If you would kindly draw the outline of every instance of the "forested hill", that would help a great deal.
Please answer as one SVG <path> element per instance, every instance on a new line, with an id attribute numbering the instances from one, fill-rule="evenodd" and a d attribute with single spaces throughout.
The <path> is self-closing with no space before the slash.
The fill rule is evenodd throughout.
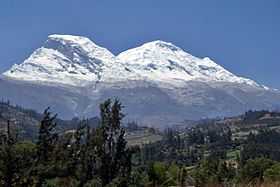
<path id="1" fill-rule="evenodd" d="M 11 105 L 8 101 L 0 101 L 0 132 L 2 131 L 7 132 L 7 126 L 8 120 L 11 127 L 17 134 L 19 139 L 29 140 L 33 141 L 37 139 L 40 123 L 44 116 L 43 113 L 39 113 L 33 110 L 27 109 L 20 106 L 15 106 Z M 127 123 L 128 124 L 123 124 L 126 131 L 126 137 L 129 145 L 140 145 L 158 141 L 161 140 L 161 136 L 159 132 L 155 132 L 153 128 L 144 127 L 144 126 L 140 127 L 137 123 L 132 121 Z M 65 120 L 59 119 L 59 114 L 55 120 L 57 125 L 56 129 L 58 133 L 63 134 L 68 132 L 72 132 L 73 130 L 77 129 L 77 126 L 81 123 L 83 119 L 75 118 L 69 120 Z M 88 119 L 84 119 L 88 125 L 92 128 L 96 128 L 100 122 L 100 119 L 97 117 L 93 117 Z M 55 114 L 55 112 L 52 113 Z"/>
<path id="2" fill-rule="evenodd" d="M 125 124 L 121 123 L 124 115 L 121 111 L 122 105 L 117 99 L 113 102 L 109 99 L 100 105 L 100 122 L 97 118 L 87 121 L 82 121 L 77 118 L 67 121 L 56 119 L 56 115 L 47 110 L 42 114 L 16 106 L 12 106 L 7 102 L 0 102 L 0 117 L 1 127 L 5 132 L 0 134 L 0 184 L 6 184 L 5 186 L 77 186 L 119 186 L 123 187 L 134 186 L 152 187 L 165 186 L 256 186 L 260 184 L 271 186 L 279 186 L 280 176 L 280 113 L 265 111 L 249 111 L 242 115 L 234 117 L 221 119 L 207 119 L 194 122 L 192 126 L 187 126 L 183 129 L 166 129 L 163 133 L 147 127 L 139 127 L 136 122 Z M 25 141 L 29 138 L 33 138 L 33 142 Z M 14 136 L 18 134 L 23 137 L 20 139 Z"/>
<path id="3" fill-rule="evenodd" d="M 184 128 L 190 128 L 195 126 L 200 127 L 206 127 L 209 129 L 218 130 L 221 126 L 226 127 L 230 127 L 234 137 L 239 139 L 247 136 L 251 132 L 264 128 L 276 129 L 280 129 L 280 112 L 273 112 L 262 110 L 264 111 L 249 111 L 242 115 L 220 119 L 206 119 L 198 121 L 191 121 L 187 123 L 181 127 L 179 127 L 180 131 Z M 6 130 L 7 122 L 9 121 L 12 128 L 15 128 L 19 136 L 20 137 L 26 139 L 37 139 L 36 135 L 38 132 L 39 125 L 44 115 L 33 110 L 23 108 L 23 107 L 11 105 L 8 101 L 0 101 L 0 130 Z M 158 139 L 158 137 L 154 137 L 156 133 L 150 133 L 150 129 L 144 130 L 130 130 L 129 125 L 127 128 L 127 135 L 128 139 L 133 138 L 133 141 L 128 142 L 136 142 L 137 144 L 141 144 L 146 141 L 150 142 L 154 142 L 154 139 Z M 62 133 L 68 130 L 76 129 L 77 125 L 81 120 L 78 118 L 74 118 L 71 120 L 60 120 L 58 114 L 58 118 L 56 120 L 57 126 L 57 130 Z M 87 123 L 92 127 L 96 127 L 100 120 L 96 117 L 88 119 Z M 173 128 L 178 130 L 178 126 L 174 126 Z M 149 136 L 148 141 L 147 136 Z"/>
<path id="4" fill-rule="evenodd" d="M 35 139 L 38 132 L 38 129 L 41 121 L 43 117 L 43 114 L 42 114 L 30 109 L 26 109 L 22 107 L 18 106 L 14 106 L 9 103 L 9 101 L 1 101 L 0 104 L 0 131 L 5 130 L 8 122 L 10 123 L 12 128 L 16 129 L 17 133 L 20 138 L 26 139 Z M 56 121 L 57 125 L 57 129 L 59 132 L 63 132 L 68 130 L 75 129 L 80 120 L 79 118 L 74 118 L 71 120 L 64 120 L 57 118 Z M 96 117 L 88 119 L 87 120 L 89 125 L 93 127 L 97 125 L 99 119 Z"/>

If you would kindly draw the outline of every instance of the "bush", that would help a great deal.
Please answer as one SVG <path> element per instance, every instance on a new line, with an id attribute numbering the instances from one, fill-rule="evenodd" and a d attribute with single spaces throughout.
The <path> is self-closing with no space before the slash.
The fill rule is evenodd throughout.
<path id="1" fill-rule="evenodd" d="M 272 182 L 280 181 L 280 163 L 276 163 L 278 164 L 275 164 L 269 168 L 265 170 L 264 175 L 264 177 L 265 181 Z"/>
<path id="2" fill-rule="evenodd" d="M 264 172 L 271 167 L 274 163 L 272 160 L 264 158 L 259 158 L 252 160 L 248 160 L 246 164 L 244 166 L 241 172 L 241 176 L 242 180 L 247 182 L 262 181 L 264 180 L 263 175 L 264 177 Z"/>

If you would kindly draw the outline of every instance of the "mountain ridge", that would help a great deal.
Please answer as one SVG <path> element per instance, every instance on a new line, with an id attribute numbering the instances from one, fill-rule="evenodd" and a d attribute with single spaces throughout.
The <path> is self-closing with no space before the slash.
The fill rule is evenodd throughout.
<path id="1" fill-rule="evenodd" d="M 146 43 L 139 47 L 129 49 L 121 53 L 116 56 L 106 49 L 97 45 L 89 39 L 85 37 L 68 35 L 58 35 L 54 34 L 49 36 L 43 47 L 36 50 L 29 58 L 19 65 L 15 65 L 9 70 L 3 73 L 3 75 L 12 78 L 17 78 L 32 81 L 36 81 L 36 77 L 41 81 L 51 82 L 59 79 L 57 74 L 63 75 L 60 80 L 70 78 L 62 83 L 74 85 L 80 85 L 82 81 L 99 81 L 102 72 L 107 72 L 103 81 L 107 81 L 106 76 L 114 74 L 114 79 L 138 79 L 144 71 L 145 75 L 142 79 L 149 78 L 159 81 L 168 79 L 186 81 L 197 79 L 204 81 L 226 81 L 244 83 L 259 86 L 256 82 L 249 79 L 237 76 L 228 71 L 207 57 L 201 58 L 193 56 L 182 49 L 169 42 L 158 40 Z M 108 69 L 113 70 L 115 69 L 124 71 L 126 74 L 119 74 L 113 71 L 108 71 Z M 76 81 L 76 83 L 71 83 Z"/>
<path id="2" fill-rule="evenodd" d="M 127 120 L 135 120 L 145 125 L 156 126 L 164 126 L 179 123 L 187 119 L 195 119 L 220 116 L 227 116 L 239 114 L 251 109 L 271 109 L 280 108 L 280 95 L 279 91 L 268 88 L 249 79 L 235 75 L 207 57 L 203 58 L 195 57 L 171 43 L 158 40 L 146 43 L 142 45 L 115 55 L 105 48 L 99 46 L 86 37 L 63 35 L 51 35 L 41 48 L 37 49 L 31 56 L 22 63 L 14 66 L 0 77 L 0 89 L 3 90 L 0 96 L 22 106 L 42 111 L 46 106 L 53 106 L 54 110 L 61 114 L 63 118 L 71 118 L 75 116 L 84 117 L 98 115 L 98 104 L 107 98 L 118 97 L 126 107 L 125 111 L 128 116 Z"/>

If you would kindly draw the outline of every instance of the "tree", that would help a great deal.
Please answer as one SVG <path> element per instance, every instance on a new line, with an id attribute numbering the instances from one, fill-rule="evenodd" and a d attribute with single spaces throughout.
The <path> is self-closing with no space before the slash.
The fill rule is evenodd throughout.
<path id="1" fill-rule="evenodd" d="M 54 155 L 54 149 L 57 143 L 58 139 L 58 135 L 55 128 L 57 125 L 55 121 L 57 116 L 58 115 L 52 115 L 50 111 L 49 112 L 50 108 L 47 108 L 44 112 L 44 116 L 40 124 L 39 135 L 37 143 L 37 158 L 36 163 L 35 172 L 38 178 L 38 182 L 36 186 L 41 187 L 48 175 L 53 176 L 51 175 L 55 175 L 48 172 L 56 172 L 54 171 L 49 168 L 53 166 L 48 163 L 48 162 L 52 160 L 52 156 Z"/>
<path id="2" fill-rule="evenodd" d="M 163 163 L 159 162 L 154 162 L 156 163 L 152 163 L 149 165 L 148 172 L 149 180 L 152 182 L 152 186 L 155 187 L 165 181 L 166 178 L 165 173 L 166 169 L 167 169 Z"/>
<path id="3" fill-rule="evenodd" d="M 126 148 L 125 132 L 121 125 L 121 120 L 123 119 L 124 115 L 121 110 L 123 108 L 119 100 L 115 99 L 113 102 L 109 99 L 100 105 L 101 124 L 99 129 L 97 129 L 97 136 L 99 136 L 98 144 L 98 154 L 101 160 L 100 174 L 103 185 L 109 184 L 113 179 L 117 177 L 122 179 L 128 180 L 128 176 L 130 175 L 131 165 L 130 161 L 131 159 L 131 151 Z"/>
<path id="4" fill-rule="evenodd" d="M 192 128 L 190 132 L 188 134 L 188 142 L 190 145 L 197 144 L 204 144 L 205 142 L 205 138 L 203 133 L 200 128 Z"/>
<path id="5" fill-rule="evenodd" d="M 264 177 L 265 181 L 271 182 L 275 182 L 280 181 L 280 163 L 279 163 L 272 165 L 270 168 L 266 169 L 264 173 Z"/>
<path id="6" fill-rule="evenodd" d="M 273 161 L 268 159 L 262 158 L 258 158 L 253 160 L 248 160 L 247 162 L 242 169 L 241 173 L 242 177 L 243 180 L 251 183 L 252 182 L 256 182 L 263 181 L 264 172 L 271 167 L 274 163 Z"/>
<path id="7" fill-rule="evenodd" d="M 2 161 L 0 170 L 3 176 L 4 186 L 7 187 L 11 187 L 14 182 L 15 182 L 15 175 L 18 170 L 18 167 L 17 160 L 14 147 L 16 143 L 17 142 L 15 137 L 13 135 L 10 128 L 10 122 L 8 119 L 7 124 L 7 131 L 5 135 L 1 136 L 1 141 L 0 160 Z"/>
<path id="8" fill-rule="evenodd" d="M 57 125 L 55 121 L 57 115 L 52 115 L 50 111 L 49 112 L 50 108 L 47 108 L 44 112 L 44 116 L 40 124 L 39 135 L 37 143 L 37 151 L 38 161 L 40 162 L 44 162 L 48 161 L 51 157 L 55 146 L 58 139 L 58 135 L 55 129 L 55 128 Z"/>

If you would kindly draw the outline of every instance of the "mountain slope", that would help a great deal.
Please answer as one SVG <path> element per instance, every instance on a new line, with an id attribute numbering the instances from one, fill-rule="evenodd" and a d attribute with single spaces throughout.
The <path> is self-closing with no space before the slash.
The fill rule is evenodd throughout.
<path id="1" fill-rule="evenodd" d="M 253 81 L 245 78 L 239 77 L 231 73 L 220 66 L 207 57 L 202 59 L 193 56 L 189 54 L 173 44 L 162 41 L 153 41 L 145 44 L 141 46 L 124 52 L 118 55 L 118 57 L 125 65 L 141 74 L 145 74 L 144 75 L 147 79 L 160 81 L 187 81 L 191 80 L 204 81 L 221 81 L 237 83 L 243 83 L 255 86 L 259 86 Z"/>
<path id="2" fill-rule="evenodd" d="M 61 35 L 50 35 L 44 45 L 33 53 L 29 58 L 19 65 L 14 65 L 11 69 L 4 73 L 5 76 L 13 79 L 37 82 L 54 83 L 76 86 L 84 86 L 88 84 L 92 84 L 103 79 L 110 80 L 112 74 L 122 74 L 120 73 L 126 70 L 120 65 L 116 65 L 116 60 L 114 55 L 106 49 L 95 44 L 87 38 L 79 36 Z"/>
<path id="3" fill-rule="evenodd" d="M 15 65 L 0 78 L 0 89 L 5 91 L 0 93 L 0 97 L 8 99 L 17 104 L 42 111 L 44 107 L 51 105 L 63 118 L 70 118 L 74 116 L 95 116 L 98 112 L 98 104 L 108 97 L 119 97 L 125 106 L 125 111 L 129 120 L 137 120 L 142 123 L 154 126 L 163 126 L 181 122 L 186 119 L 197 119 L 207 117 L 226 116 L 241 113 L 250 109 L 280 109 L 280 95 L 279 91 L 267 88 L 249 79 L 237 76 L 225 69 L 208 58 L 196 58 L 173 44 L 161 41 L 150 42 L 136 48 L 128 50 L 116 56 L 106 49 L 95 44 L 85 37 L 64 35 L 51 35 L 42 47 L 36 50 L 29 58 L 19 65 Z"/>

